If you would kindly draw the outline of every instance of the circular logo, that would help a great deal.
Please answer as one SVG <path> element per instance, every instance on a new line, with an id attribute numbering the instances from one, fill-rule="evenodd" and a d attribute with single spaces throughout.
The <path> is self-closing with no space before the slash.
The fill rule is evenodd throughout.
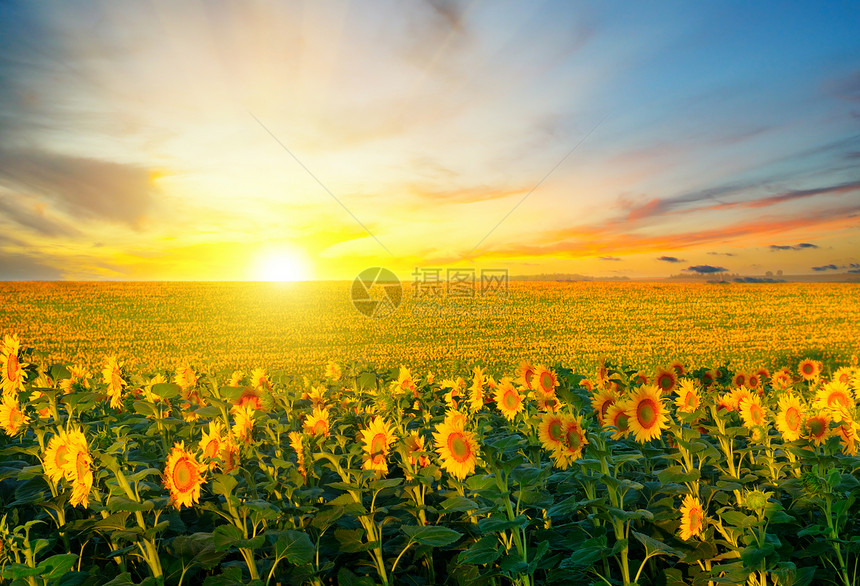
<path id="1" fill-rule="evenodd" d="M 381 318 L 390 316 L 396 311 L 402 300 L 402 286 L 396 275 L 390 270 L 380 267 L 373 267 L 364 270 L 353 280 L 351 291 L 351 298 L 354 306 L 361 314 L 373 318 Z"/>

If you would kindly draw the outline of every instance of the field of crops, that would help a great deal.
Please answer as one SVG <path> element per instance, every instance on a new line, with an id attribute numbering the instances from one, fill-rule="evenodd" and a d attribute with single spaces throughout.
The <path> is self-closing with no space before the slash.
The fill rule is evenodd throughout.
<path id="1" fill-rule="evenodd" d="M 270 373 L 314 374 L 330 359 L 346 362 L 358 360 L 386 370 L 404 364 L 416 369 L 431 368 L 448 372 L 476 363 L 505 372 L 525 360 L 563 365 L 579 372 L 592 372 L 601 355 L 636 368 L 654 369 L 673 360 L 713 367 L 726 363 L 737 368 L 778 367 L 809 356 L 844 363 L 860 349 L 860 287 L 856 284 L 753 284 L 511 283 L 508 298 L 446 299 L 428 309 L 412 298 L 412 286 L 404 284 L 405 300 L 389 318 L 372 319 L 358 313 L 351 302 L 349 283 L 24 283 L 0 282 L 0 332 L 17 332 L 23 344 L 37 348 L 45 362 L 83 363 L 95 367 L 105 356 L 114 355 L 145 370 L 172 368 L 184 364 L 213 371 L 266 367 Z"/>
<path id="2" fill-rule="evenodd" d="M 346 284 L 1 284 L 0 317 L 0 584 L 194 584 L 491 585 L 514 584 L 764 585 L 856 584 L 860 578 L 860 512 L 858 290 L 850 285 L 513 284 L 507 299 L 447 300 L 431 312 L 414 310 L 409 295 L 393 316 L 372 320 L 355 311 Z"/>

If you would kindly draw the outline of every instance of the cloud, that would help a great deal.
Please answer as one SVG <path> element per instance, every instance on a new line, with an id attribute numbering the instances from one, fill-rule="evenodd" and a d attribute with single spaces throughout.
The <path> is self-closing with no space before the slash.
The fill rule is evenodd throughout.
<path id="1" fill-rule="evenodd" d="M 819 247 L 812 243 L 800 243 L 796 245 L 770 245 L 770 250 L 773 251 L 798 250 L 809 249 L 818 249 Z"/>
<path id="2" fill-rule="evenodd" d="M 827 265 L 811 267 L 813 271 L 821 272 L 829 270 L 838 270 L 839 268 L 837 265 L 833 264 L 829 264 Z"/>
<path id="3" fill-rule="evenodd" d="M 709 265 L 694 265 L 682 270 L 694 272 L 701 274 L 710 274 L 715 273 L 726 272 L 728 269 L 724 267 L 720 267 Z"/>
<path id="4" fill-rule="evenodd" d="M 44 236 L 57 237 L 73 237 L 82 234 L 73 227 L 57 221 L 46 215 L 44 203 L 25 201 L 13 201 L 10 195 L 5 196 L 0 195 L 0 215 L 22 227 L 28 228 Z"/>
<path id="5" fill-rule="evenodd" d="M 733 257 L 737 255 L 733 253 L 723 252 L 709 252 L 706 254 L 716 256 L 722 256 Z"/>
<path id="6" fill-rule="evenodd" d="M 0 183 L 18 192 L 36 193 L 50 197 L 69 213 L 119 222 L 135 227 L 154 206 L 154 191 L 148 170 L 139 167 L 90 158 L 68 156 L 57 153 L 34 150 L 0 150 Z"/>
<path id="7" fill-rule="evenodd" d="M 678 263 L 685 262 L 685 259 L 681 259 L 673 256 L 661 256 L 656 260 L 672 263 Z"/>
<path id="8" fill-rule="evenodd" d="M 601 256 L 600 255 L 599 260 L 608 261 L 621 261 L 622 259 L 617 257 L 609 256 Z"/>
<path id="9" fill-rule="evenodd" d="M 32 254 L 9 252 L 0 250 L 0 280 L 57 280 L 63 277 L 62 272 L 54 267 L 47 265 L 42 258 Z"/>

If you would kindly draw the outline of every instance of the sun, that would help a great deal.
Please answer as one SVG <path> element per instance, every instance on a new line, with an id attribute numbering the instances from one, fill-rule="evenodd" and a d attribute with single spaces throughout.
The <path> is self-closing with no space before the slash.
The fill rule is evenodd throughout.
<path id="1" fill-rule="evenodd" d="M 309 279 L 308 270 L 304 257 L 292 250 L 286 249 L 266 250 L 259 256 L 257 266 L 257 280 L 273 282 L 300 281 Z"/>

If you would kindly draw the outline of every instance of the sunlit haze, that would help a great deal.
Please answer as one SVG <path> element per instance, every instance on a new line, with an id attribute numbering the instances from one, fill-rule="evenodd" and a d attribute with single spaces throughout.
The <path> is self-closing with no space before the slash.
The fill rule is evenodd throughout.
<path id="1" fill-rule="evenodd" d="M 259 280 L 351 279 L 365 267 L 385 266 L 407 279 L 416 267 L 507 268 L 511 274 L 575 273 L 600 277 L 655 277 L 721 270 L 745 275 L 860 273 L 860 6 L 855 2 L 679 2 L 436 2 L 130 3 L 2 2 L 0 14 L 0 279 Z"/>

